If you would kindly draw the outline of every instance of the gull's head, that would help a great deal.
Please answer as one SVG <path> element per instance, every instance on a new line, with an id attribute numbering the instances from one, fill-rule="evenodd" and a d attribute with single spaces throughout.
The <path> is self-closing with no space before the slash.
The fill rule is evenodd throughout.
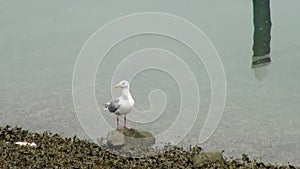
<path id="1" fill-rule="evenodd" d="M 114 88 L 123 88 L 121 89 L 125 88 L 129 88 L 129 82 L 125 80 L 122 80 L 122 81 L 115 85 Z"/>

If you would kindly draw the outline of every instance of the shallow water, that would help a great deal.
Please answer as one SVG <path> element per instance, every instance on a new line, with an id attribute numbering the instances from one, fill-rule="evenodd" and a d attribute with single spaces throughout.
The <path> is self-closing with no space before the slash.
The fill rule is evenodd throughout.
<path id="1" fill-rule="evenodd" d="M 299 2 L 295 0 L 287 2 L 272 1 L 272 62 L 267 68 L 269 73 L 262 81 L 258 81 L 250 67 L 252 52 L 252 6 L 251 1 L 230 0 L 225 2 L 204 1 L 174 2 L 147 3 L 138 1 L 129 4 L 122 2 L 118 6 L 110 2 L 101 3 L 96 1 L 87 3 L 79 2 L 50 2 L 29 1 L 23 2 L 1 1 L 0 10 L 0 78 L 0 89 L 1 93 L 0 104 L 0 124 L 16 125 L 36 131 L 49 130 L 71 136 L 75 134 L 84 138 L 89 138 L 81 127 L 74 110 L 72 95 L 72 77 L 75 64 L 80 50 L 88 38 L 100 27 L 116 18 L 133 13 L 147 11 L 165 12 L 185 18 L 201 29 L 208 37 L 218 52 L 225 70 L 227 85 L 227 93 L 225 109 L 220 124 L 210 139 L 200 146 L 207 150 L 225 150 L 225 154 L 232 156 L 238 156 L 243 153 L 248 154 L 252 157 L 261 157 L 264 161 L 282 163 L 289 162 L 300 165 L 300 122 L 299 106 L 300 97 L 299 80 L 300 71 L 298 70 L 300 41 L 298 37 L 300 22 L 298 18 Z M 196 144 L 210 105 L 211 96 L 210 81 L 204 66 L 190 50 L 178 42 L 166 37 L 155 35 L 144 35 L 127 39 L 110 50 L 99 67 L 95 82 L 97 103 L 101 104 L 110 98 L 111 78 L 116 67 L 125 57 L 134 51 L 148 47 L 159 47 L 170 51 L 182 57 L 194 74 L 199 88 L 201 99 L 199 112 L 195 124 L 181 144 Z M 146 124 L 136 123 L 129 121 L 131 126 L 142 128 L 150 130 L 155 134 L 159 134 L 169 128 L 177 117 L 180 103 L 180 90 L 173 77 L 161 71 L 155 70 L 147 70 L 138 74 L 133 80 L 131 85 L 132 93 L 136 101 L 135 107 L 141 111 L 149 108 L 148 94 L 154 89 L 160 89 L 165 92 L 167 100 L 166 109 L 158 119 Z M 115 127 L 115 117 L 102 111 L 100 112 L 111 126 Z M 119 94 L 119 90 L 113 90 L 114 97 Z M 154 100 L 153 104 L 161 104 L 160 100 Z M 134 117 L 129 115 L 129 119 Z"/>

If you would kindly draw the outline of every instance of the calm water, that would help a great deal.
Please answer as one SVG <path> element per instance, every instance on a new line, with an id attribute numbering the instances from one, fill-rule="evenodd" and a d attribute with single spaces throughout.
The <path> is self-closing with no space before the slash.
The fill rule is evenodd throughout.
<path id="1" fill-rule="evenodd" d="M 300 91 L 299 87 L 300 79 L 300 73 L 298 69 L 300 60 L 299 19 L 300 2 L 295 0 L 283 1 L 272 1 L 272 63 L 267 68 L 269 73 L 262 81 L 258 81 L 250 67 L 252 52 L 252 6 L 251 1 L 230 0 L 222 2 L 210 1 L 202 1 L 149 3 L 135 1 L 131 3 L 115 4 L 111 2 L 100 3 L 94 0 L 86 3 L 73 1 L 53 2 L 28 1 L 24 2 L 10 1 L 0 1 L 0 85 L 1 96 L 0 101 L 0 124 L 17 125 L 35 131 L 49 130 L 69 136 L 77 135 L 83 138 L 89 138 L 81 127 L 74 110 L 72 98 L 72 77 L 75 64 L 79 51 L 89 37 L 100 27 L 116 18 L 136 12 L 152 11 L 170 13 L 185 18 L 200 28 L 210 39 L 219 53 L 225 70 L 227 83 L 227 97 L 225 109 L 222 119 L 217 129 L 209 140 L 200 146 L 207 150 L 225 150 L 225 154 L 231 156 L 239 156 L 243 153 L 248 154 L 252 157 L 262 157 L 263 161 L 282 163 L 289 162 L 300 165 Z M 133 51 L 147 47 L 158 47 L 169 50 L 181 56 L 193 71 L 198 84 L 201 97 L 199 115 L 194 126 L 182 143 L 185 145 L 197 143 L 199 132 L 207 115 L 211 98 L 209 79 L 204 67 L 188 49 L 170 38 L 154 35 L 145 35 L 131 38 L 116 46 L 108 53 L 98 71 L 106 73 L 98 73 L 95 80 L 97 102 L 102 103 L 110 98 L 110 79 L 115 68 L 122 59 Z M 168 74 L 154 70 L 148 70 L 137 75 L 132 82 L 132 93 L 136 101 L 136 109 L 143 110 L 149 108 L 148 94 L 151 90 L 159 88 L 165 92 L 168 102 L 162 116 L 154 122 L 143 124 L 131 122 L 132 126 L 148 129 L 157 134 L 168 128 L 174 121 L 179 108 L 180 100 L 176 99 L 180 94 L 178 87 L 172 78 Z M 102 112 L 110 125 L 115 126 L 115 117 Z"/>

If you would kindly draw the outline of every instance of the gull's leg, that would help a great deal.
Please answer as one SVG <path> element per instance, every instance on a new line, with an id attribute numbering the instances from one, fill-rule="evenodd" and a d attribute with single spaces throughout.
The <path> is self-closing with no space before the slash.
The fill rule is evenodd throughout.
<path id="1" fill-rule="evenodd" d="M 117 129 L 119 129 L 119 115 L 117 115 Z"/>
<path id="2" fill-rule="evenodd" d="M 124 128 L 127 128 L 126 121 L 126 115 L 124 115 Z"/>

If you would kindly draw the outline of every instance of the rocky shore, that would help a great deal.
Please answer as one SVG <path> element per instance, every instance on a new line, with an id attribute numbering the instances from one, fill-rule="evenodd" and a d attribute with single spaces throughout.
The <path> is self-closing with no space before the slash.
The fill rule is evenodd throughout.
<path id="1" fill-rule="evenodd" d="M 280 166 L 272 164 L 267 164 L 257 161 L 249 159 L 245 154 L 239 159 L 224 159 L 221 152 L 203 152 L 200 147 L 192 147 L 188 150 L 175 146 L 167 146 L 163 149 L 156 150 L 152 149 L 154 153 L 141 158 L 137 158 L 129 156 L 118 155 L 109 150 L 105 145 L 101 146 L 86 140 L 80 140 L 75 136 L 72 138 L 66 138 L 59 135 L 48 132 L 40 133 L 36 133 L 30 132 L 19 127 L 3 126 L 5 127 L 0 127 L 0 168 L 93 168 L 97 169 L 108 168 L 226 168 L 268 168 L 272 169 L 278 168 L 283 169 L 288 168 L 292 169 L 297 167 L 289 165 Z"/>

